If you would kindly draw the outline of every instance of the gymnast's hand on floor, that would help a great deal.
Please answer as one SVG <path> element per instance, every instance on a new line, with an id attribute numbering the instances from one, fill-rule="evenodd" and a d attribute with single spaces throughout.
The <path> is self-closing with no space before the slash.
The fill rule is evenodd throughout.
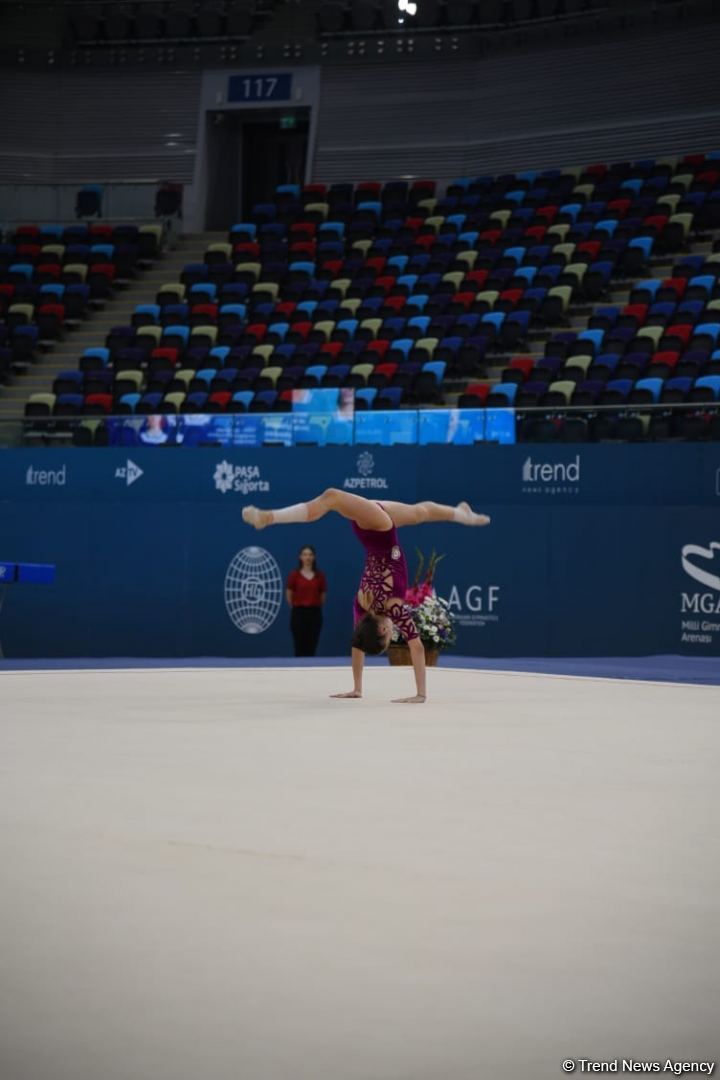
<path id="1" fill-rule="evenodd" d="M 392 699 L 390 703 L 425 703 L 427 696 L 418 694 L 414 696 L 398 699 Z"/>
<path id="2" fill-rule="evenodd" d="M 355 690 L 350 692 L 334 694 L 330 695 L 331 698 L 340 699 L 358 699 L 362 697 L 362 692 Z"/>

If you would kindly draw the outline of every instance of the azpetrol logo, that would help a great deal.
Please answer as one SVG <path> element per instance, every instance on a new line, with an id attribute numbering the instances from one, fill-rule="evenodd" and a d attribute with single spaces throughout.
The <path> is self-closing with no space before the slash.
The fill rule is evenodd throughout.
<path id="1" fill-rule="evenodd" d="M 144 475 L 144 471 L 131 460 L 128 458 L 125 466 L 119 466 L 115 472 L 115 478 L 127 481 L 125 486 L 129 487 Z"/>
<path id="2" fill-rule="evenodd" d="M 528 456 L 522 464 L 522 492 L 528 494 L 578 494 L 580 489 L 581 458 L 577 453 L 575 458 L 568 462 L 554 462 L 533 460 L 532 456 Z"/>
<path id="3" fill-rule="evenodd" d="M 720 550 L 720 542 L 712 541 L 708 548 L 695 544 L 685 544 L 681 550 L 681 562 L 684 572 L 695 581 L 706 587 L 706 591 L 681 592 L 681 615 L 720 615 L 720 560 L 715 556 Z M 713 643 L 715 634 L 720 633 L 720 621 L 711 621 L 699 618 L 684 618 L 681 623 L 681 640 L 685 643 L 706 645 Z"/>
<path id="4" fill-rule="evenodd" d="M 363 452 L 357 457 L 356 468 L 358 473 L 364 477 L 370 476 L 374 470 L 374 458 L 371 452 Z"/>
<path id="5" fill-rule="evenodd" d="M 270 489 L 270 482 L 262 480 L 260 466 L 234 465 L 224 460 L 216 465 L 213 477 L 216 490 L 223 494 L 235 492 L 245 495 L 252 493 L 268 493 Z"/>
<path id="6" fill-rule="evenodd" d="M 373 454 L 365 450 L 357 456 L 356 467 L 357 476 L 346 477 L 343 483 L 343 488 L 349 490 L 388 490 L 388 482 L 386 478 L 374 476 L 375 464 Z"/>

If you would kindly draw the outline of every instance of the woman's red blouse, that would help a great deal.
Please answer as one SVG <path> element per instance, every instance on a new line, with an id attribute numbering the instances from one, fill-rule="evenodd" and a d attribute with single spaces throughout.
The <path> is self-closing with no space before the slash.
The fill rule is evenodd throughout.
<path id="1" fill-rule="evenodd" d="M 298 570 L 294 570 L 288 575 L 287 588 L 292 592 L 292 607 L 321 607 L 321 595 L 327 592 L 326 576 L 318 570 L 312 579 L 308 579 Z"/>

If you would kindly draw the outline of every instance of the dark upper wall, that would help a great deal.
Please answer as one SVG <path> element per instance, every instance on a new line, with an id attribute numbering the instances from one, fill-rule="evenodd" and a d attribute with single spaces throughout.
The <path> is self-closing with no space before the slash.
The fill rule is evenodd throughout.
<path id="1" fill-rule="evenodd" d="M 720 148 L 720 71 L 716 59 L 720 42 L 720 25 L 681 24 L 670 30 L 645 30 L 642 36 L 574 42 L 472 59 L 461 58 L 416 62 L 323 64 L 313 174 L 317 180 L 351 180 L 425 174 L 443 179 L 533 167 L 547 167 Z M 173 179 L 190 183 L 196 177 L 196 147 L 203 72 L 167 66 L 163 69 L 65 69 L 58 72 L 0 69 L 0 101 L 4 118 L 0 130 L 0 183 L 47 184 L 95 180 Z"/>
<path id="2" fill-rule="evenodd" d="M 720 43 L 720 25 L 680 25 L 662 30 L 647 30 L 640 36 L 550 46 L 532 51 L 470 59 L 394 63 L 364 63 L 357 61 L 323 66 L 314 173 L 317 181 L 351 180 L 362 177 L 386 179 L 407 174 L 446 178 L 506 171 L 720 148 L 720 68 L 716 62 Z"/>
<path id="3" fill-rule="evenodd" d="M 0 70 L 0 101 L 13 104 L 3 109 L 3 122 L 0 128 L 0 183 L 32 183 L 41 184 L 96 180 L 172 179 L 189 182 L 193 178 L 201 76 L 200 71 L 66 71 L 55 73 Z"/>

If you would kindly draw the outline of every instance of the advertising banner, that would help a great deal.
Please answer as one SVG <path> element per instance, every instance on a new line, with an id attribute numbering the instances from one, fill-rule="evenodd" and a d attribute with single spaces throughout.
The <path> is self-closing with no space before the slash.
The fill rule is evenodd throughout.
<path id="1" fill-rule="evenodd" d="M 492 657 L 673 654 L 720 655 L 720 446 L 686 445 L 373 447 L 228 449 L 134 448 L 98 450 L 11 450 L 0 452 L 0 559 L 4 562 L 54 563 L 57 576 L 52 586 L 10 585 L 0 620 L 0 636 L 6 656 L 290 656 L 292 647 L 284 585 L 303 544 L 312 543 L 329 584 L 319 654 L 333 656 L 349 653 L 353 598 L 361 573 L 363 553 L 347 522 L 333 515 L 318 523 L 255 531 L 241 522 L 242 505 L 279 506 L 301 502 L 330 486 L 379 500 L 468 502 L 492 517 L 492 526 L 476 530 L 446 523 L 405 529 L 399 534 L 413 575 L 417 549 L 446 553 L 435 582 L 458 620 L 457 654 Z"/>

